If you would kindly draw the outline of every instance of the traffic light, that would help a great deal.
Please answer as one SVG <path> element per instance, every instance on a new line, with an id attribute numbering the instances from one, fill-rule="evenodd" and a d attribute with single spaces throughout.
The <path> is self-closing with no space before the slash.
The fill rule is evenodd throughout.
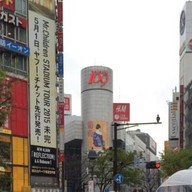
<path id="1" fill-rule="evenodd" d="M 160 167 L 160 162 L 152 161 L 148 162 L 146 162 L 146 169 L 159 169 Z"/>

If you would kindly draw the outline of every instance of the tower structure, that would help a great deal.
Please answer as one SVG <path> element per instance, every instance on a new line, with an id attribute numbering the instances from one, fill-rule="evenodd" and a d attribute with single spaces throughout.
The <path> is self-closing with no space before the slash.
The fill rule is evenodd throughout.
<path id="1" fill-rule="evenodd" d="M 103 66 L 93 66 L 82 69 L 81 74 L 81 103 L 82 109 L 83 133 L 83 139 L 82 150 L 87 151 L 93 149 L 96 151 L 100 151 L 111 146 L 112 146 L 112 128 L 111 128 L 113 108 L 113 73 L 111 69 Z"/>

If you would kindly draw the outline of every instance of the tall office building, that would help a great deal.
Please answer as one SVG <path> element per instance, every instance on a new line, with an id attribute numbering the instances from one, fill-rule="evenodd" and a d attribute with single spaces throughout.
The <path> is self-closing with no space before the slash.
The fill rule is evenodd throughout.
<path id="1" fill-rule="evenodd" d="M 29 191 L 57 191 L 64 186 L 61 179 L 62 175 L 64 141 L 59 139 L 63 136 L 64 125 L 62 121 L 64 108 L 63 83 L 63 25 L 62 0 L 57 1 L 53 0 L 44 1 L 40 0 L 12 0 L 10 1 L 0 1 L 0 67 L 7 72 L 7 76 L 11 83 L 12 99 L 12 109 L 10 114 L 0 131 L 0 145 L 7 146 L 10 153 L 6 160 L 9 166 L 3 173 L 10 175 L 12 179 L 8 189 L 5 190 L 16 192 Z"/>
<path id="2" fill-rule="evenodd" d="M 180 58 L 180 90 L 180 147 L 183 148 L 187 147 L 192 146 L 192 93 L 192 63 L 191 65 L 192 57 L 192 27 L 191 23 L 192 19 L 192 2 L 188 0 L 185 4 L 180 16 L 180 52 L 179 50 Z"/>

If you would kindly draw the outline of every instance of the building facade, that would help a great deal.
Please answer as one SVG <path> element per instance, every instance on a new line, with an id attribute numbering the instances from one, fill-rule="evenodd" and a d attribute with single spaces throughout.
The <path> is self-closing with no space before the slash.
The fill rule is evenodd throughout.
<path id="1" fill-rule="evenodd" d="M 47 1 L 33 0 L 25 1 L 25 0 L 0 1 L 0 68 L 7 72 L 7 78 L 11 81 L 12 103 L 12 108 L 7 120 L 0 129 L 0 143 L 7 147 L 10 152 L 10 154 L 7 160 L 9 165 L 5 172 L 12 178 L 8 191 L 18 192 L 27 191 L 57 191 L 63 187 L 61 171 L 62 173 L 63 160 L 62 155 L 64 151 L 64 141 L 57 139 L 63 137 L 64 125 L 62 122 L 64 109 L 63 72 L 63 23 L 62 0 L 55 1 L 51 0 Z"/>
<path id="2" fill-rule="evenodd" d="M 192 115 L 191 117 L 192 112 L 191 108 L 192 104 L 191 102 L 192 94 L 191 96 L 192 84 L 192 67 L 191 63 L 192 57 L 192 28 L 191 24 L 192 16 L 191 12 L 192 10 L 192 3 L 191 1 L 187 1 L 184 6 L 180 16 L 180 48 L 179 52 L 180 56 L 180 68 L 179 72 L 180 72 L 179 78 L 180 86 L 180 147 L 183 148 L 187 147 L 192 146 Z"/>

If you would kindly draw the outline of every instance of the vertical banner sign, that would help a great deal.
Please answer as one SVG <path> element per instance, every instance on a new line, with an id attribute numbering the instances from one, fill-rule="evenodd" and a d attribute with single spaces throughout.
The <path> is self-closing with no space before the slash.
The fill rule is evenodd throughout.
<path id="1" fill-rule="evenodd" d="M 72 104 L 72 99 L 71 95 L 67 94 L 65 94 L 64 97 L 64 114 L 67 115 L 71 115 L 72 113 L 72 109 L 71 102 Z"/>
<path id="2" fill-rule="evenodd" d="M 60 24 L 64 23 L 63 22 L 63 4 L 62 0 L 58 0 L 57 3 L 57 8 L 58 6 L 57 11 L 57 15 L 58 13 L 57 18 L 57 22 Z"/>
<path id="3" fill-rule="evenodd" d="M 57 51 L 59 52 L 63 52 L 63 4 L 62 0 L 58 0 L 57 3 L 57 8 L 58 6 L 57 13 L 57 41 L 58 39 L 57 47 Z"/>
<path id="4" fill-rule="evenodd" d="M 55 46 L 53 46 L 55 43 L 55 21 L 48 18 L 33 12 L 29 10 L 29 23 L 30 21 L 29 30 L 29 43 L 31 48 L 30 61 L 30 125 L 31 147 L 31 175 L 42 176 L 56 176 L 56 164 L 57 160 L 56 155 L 56 109 L 56 94 L 57 96 L 56 88 L 56 65 Z"/>
<path id="5" fill-rule="evenodd" d="M 57 0 L 57 54 L 58 52 L 57 59 L 57 70 L 59 82 L 59 105 L 59 128 L 60 138 L 59 143 L 60 155 L 64 153 L 64 82 L 63 78 L 64 74 L 63 69 L 64 69 L 63 62 L 64 64 L 63 51 L 63 0 Z M 62 191 L 64 190 L 64 174 L 63 176 L 64 170 L 64 162 L 59 160 L 59 188 L 63 190 Z"/>
<path id="6" fill-rule="evenodd" d="M 169 139 L 178 139 L 179 137 L 179 110 L 178 103 L 176 102 L 170 102 L 169 105 L 169 117 L 170 115 L 169 122 Z"/>
<path id="7" fill-rule="evenodd" d="M 59 120 L 58 122 L 59 128 L 63 128 L 64 126 L 64 102 L 58 102 L 58 106 Z"/>
<path id="8" fill-rule="evenodd" d="M 113 121 L 115 122 L 126 121 L 130 121 L 130 104 L 128 103 L 114 103 L 113 106 Z"/>

